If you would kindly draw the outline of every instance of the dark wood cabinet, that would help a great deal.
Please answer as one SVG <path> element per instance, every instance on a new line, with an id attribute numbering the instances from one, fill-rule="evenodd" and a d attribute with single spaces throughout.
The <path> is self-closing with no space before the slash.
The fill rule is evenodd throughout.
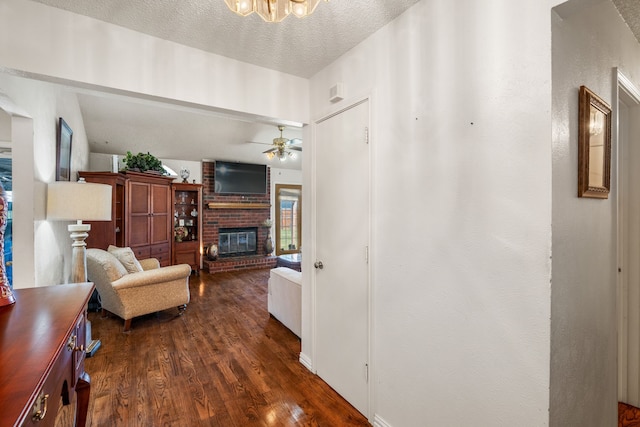
<path id="1" fill-rule="evenodd" d="M 173 224 L 174 214 L 172 207 L 172 192 L 171 185 L 173 178 L 148 173 L 130 172 L 119 173 L 101 172 L 84 172 L 79 172 L 79 176 L 90 182 L 112 185 L 112 221 L 92 221 L 89 236 L 86 240 L 88 248 L 107 249 L 110 244 L 119 247 L 130 246 L 138 259 L 157 258 L 162 266 L 172 265 Z"/>
<path id="2" fill-rule="evenodd" d="M 84 370 L 85 350 L 85 329 L 88 301 L 93 289 L 93 283 L 83 283 L 15 290 L 16 304 L 0 308 L 0 351 L 2 367 L 0 382 L 0 405 L 2 412 L 0 424 L 19 426 L 54 426 L 59 406 L 75 403 L 76 426 L 85 426 L 89 401 L 90 381 Z"/>
<path id="3" fill-rule="evenodd" d="M 173 213 L 173 243 L 172 260 L 173 264 L 189 264 L 194 272 L 199 275 L 202 249 L 201 226 L 202 209 L 201 207 L 202 195 L 202 184 L 172 183 Z"/>
<path id="4" fill-rule="evenodd" d="M 86 240 L 87 246 L 93 248 L 107 249 L 109 245 L 121 247 L 125 246 L 126 237 L 124 224 L 125 216 L 125 191 L 126 179 L 122 174 L 106 172 L 93 172 L 81 171 L 79 176 L 89 182 L 94 183 L 109 184 L 112 188 L 112 217 L 111 221 L 85 221 L 91 225 L 91 230 Z"/>
<path id="5" fill-rule="evenodd" d="M 126 199 L 125 210 L 126 246 L 130 246 L 138 259 L 153 257 L 158 259 L 161 266 L 171 265 L 171 255 L 173 212 L 171 208 L 171 186 L 172 178 L 145 173 L 126 172 Z"/>

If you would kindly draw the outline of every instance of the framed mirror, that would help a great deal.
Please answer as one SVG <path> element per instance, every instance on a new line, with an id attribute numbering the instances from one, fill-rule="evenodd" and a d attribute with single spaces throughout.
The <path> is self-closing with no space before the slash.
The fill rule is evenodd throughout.
<path id="1" fill-rule="evenodd" d="M 275 189 L 276 197 L 275 201 L 276 233 L 276 255 L 299 253 L 301 244 L 301 205 L 302 187 L 298 185 L 275 184 Z"/>
<path id="2" fill-rule="evenodd" d="M 607 199 L 610 191 L 611 149 L 611 119 L 612 115 L 610 106 L 585 86 L 581 86 L 579 94 L 579 140 L 578 163 L 578 197 L 585 197 Z"/>

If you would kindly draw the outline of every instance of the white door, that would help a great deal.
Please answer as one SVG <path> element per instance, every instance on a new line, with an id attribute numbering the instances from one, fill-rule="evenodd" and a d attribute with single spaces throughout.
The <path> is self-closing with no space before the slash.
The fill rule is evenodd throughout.
<path id="1" fill-rule="evenodd" d="M 365 101 L 319 123 L 316 128 L 315 174 L 316 192 L 316 237 L 315 241 L 316 265 L 315 271 L 316 279 L 315 293 L 316 309 L 316 341 L 315 364 L 318 375 L 363 414 L 368 417 L 369 301 L 368 247 L 369 243 L 369 153 L 368 138 L 369 102 Z"/>
<path id="2" fill-rule="evenodd" d="M 619 269 L 618 286 L 618 400 L 640 408 L 640 186 L 636 183 L 640 182 L 640 107 L 637 101 L 620 90 L 621 97 L 618 103 L 618 193 L 618 265 Z"/>

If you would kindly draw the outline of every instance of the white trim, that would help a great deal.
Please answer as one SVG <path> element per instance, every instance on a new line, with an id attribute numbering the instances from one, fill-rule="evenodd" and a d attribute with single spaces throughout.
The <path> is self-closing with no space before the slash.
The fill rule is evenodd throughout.
<path id="1" fill-rule="evenodd" d="M 304 366 L 310 371 L 315 374 L 315 369 L 314 371 L 312 360 L 305 354 L 301 352 L 299 355 L 299 362 Z"/>
<path id="2" fill-rule="evenodd" d="M 619 109 L 622 99 L 620 91 L 623 91 L 636 106 L 640 105 L 640 92 L 631 80 L 615 66 L 613 72 L 612 111 L 612 139 L 616 148 L 616 179 L 615 186 L 617 194 L 616 236 L 617 262 L 618 272 L 616 276 L 617 356 L 616 360 L 617 366 L 617 377 L 618 383 L 617 388 L 618 400 L 627 400 L 628 386 L 628 324 L 626 320 L 627 314 L 624 308 L 628 293 L 628 289 L 626 280 L 627 268 L 624 264 L 624 249 L 621 237 L 624 232 L 623 226 L 624 204 L 627 200 L 624 196 L 625 189 L 622 180 L 622 174 L 625 173 L 622 167 L 621 155 L 624 147 L 621 146 L 619 138 Z"/>
<path id="3" fill-rule="evenodd" d="M 617 87 L 623 90 L 628 95 L 629 95 L 636 104 L 640 104 L 640 91 L 628 77 L 624 74 L 616 67 L 614 69 L 614 75 L 618 76 L 617 77 L 616 82 Z M 614 96 L 618 95 L 614 89 Z"/>
<path id="4" fill-rule="evenodd" d="M 373 421 L 373 427 L 392 427 L 391 424 L 390 424 L 377 414 L 375 414 Z"/>

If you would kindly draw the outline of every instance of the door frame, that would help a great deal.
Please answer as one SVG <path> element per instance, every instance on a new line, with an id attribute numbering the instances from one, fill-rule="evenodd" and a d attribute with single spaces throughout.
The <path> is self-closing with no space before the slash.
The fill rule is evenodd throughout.
<path id="1" fill-rule="evenodd" d="M 617 328 L 617 383 L 618 401 L 622 395 L 626 396 L 628 388 L 628 327 L 626 306 L 628 291 L 626 276 L 626 266 L 624 262 L 625 250 L 622 237 L 624 230 L 623 216 L 626 211 L 624 204 L 627 200 L 624 196 L 626 189 L 623 184 L 623 174 L 627 172 L 623 165 L 622 157 L 623 147 L 620 138 L 619 126 L 620 114 L 620 103 L 625 99 L 634 103 L 628 107 L 640 106 L 640 92 L 629 78 L 618 68 L 614 66 L 613 73 L 612 119 L 613 119 L 612 135 L 616 148 L 616 184 L 617 192 L 616 239 L 617 261 L 618 272 L 616 276 Z"/>
<path id="2" fill-rule="evenodd" d="M 374 140 L 372 128 L 374 107 L 373 96 L 369 94 L 361 97 L 355 98 L 312 121 L 310 127 L 311 138 L 310 151 L 311 156 L 310 191 L 311 207 L 310 248 L 305 250 L 305 269 L 313 268 L 316 257 L 317 213 L 317 167 L 316 163 L 317 155 L 317 126 L 323 122 L 363 103 L 368 102 L 368 128 L 369 162 L 368 166 L 369 226 L 368 234 L 369 244 L 367 269 L 368 313 L 368 378 L 367 387 L 368 413 L 364 414 L 372 425 L 375 412 L 374 389 L 376 376 L 374 348 L 375 344 L 374 322 L 375 316 L 375 299 L 373 283 L 375 283 L 374 272 L 375 253 L 374 246 L 375 235 L 373 226 L 374 220 L 373 208 L 374 204 L 374 173 L 375 159 Z M 300 362 L 314 373 L 318 373 L 314 363 L 317 353 L 317 317 L 316 294 L 316 274 L 310 272 L 309 276 L 311 301 L 310 307 L 311 311 L 309 318 L 311 322 L 311 361 L 308 356 L 301 353 Z"/>

